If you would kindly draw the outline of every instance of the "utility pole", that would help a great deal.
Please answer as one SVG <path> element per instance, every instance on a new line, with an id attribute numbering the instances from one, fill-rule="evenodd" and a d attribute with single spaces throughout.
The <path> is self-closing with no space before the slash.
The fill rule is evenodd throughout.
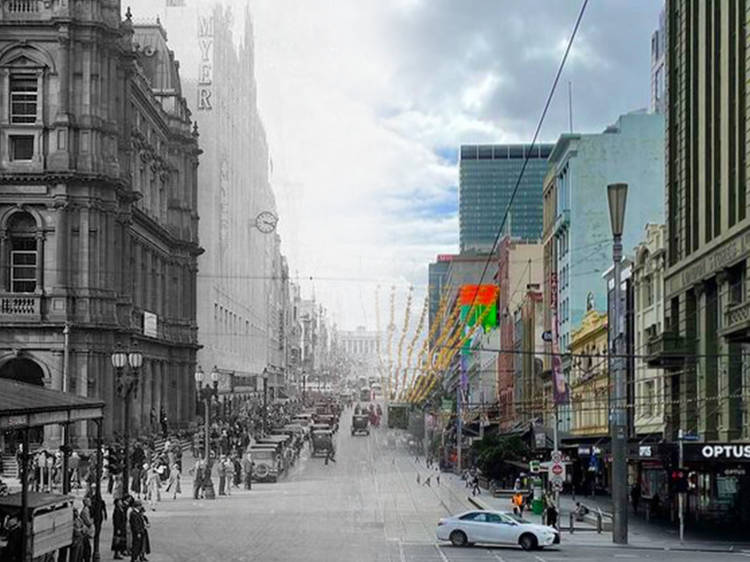
<path id="1" fill-rule="evenodd" d="M 457 394 L 456 410 L 457 414 L 457 431 L 456 436 L 457 458 L 457 474 L 462 474 L 462 407 L 461 384 L 459 383 L 456 390 Z"/>
<path id="2" fill-rule="evenodd" d="M 678 493 L 679 526 L 679 535 L 680 543 L 683 544 L 684 540 L 685 498 L 685 492 L 681 490 Z M 678 445 L 679 447 L 678 470 L 683 471 L 684 456 L 683 447 L 684 433 L 682 429 L 678 429 Z"/>
<path id="3" fill-rule="evenodd" d="M 613 405 L 610 418 L 613 464 L 612 469 L 612 496 L 614 508 L 613 542 L 617 544 L 628 544 L 628 513 L 626 452 L 627 446 L 626 383 L 622 355 L 626 350 L 623 344 L 624 332 L 624 313 L 622 309 L 621 278 L 622 240 L 626 200 L 628 185 L 623 183 L 607 185 L 607 191 L 613 239 L 613 295 L 614 305 L 612 309 L 614 318 L 609 320 L 614 329 L 610 359 L 610 376 L 614 376 L 614 388 Z"/>

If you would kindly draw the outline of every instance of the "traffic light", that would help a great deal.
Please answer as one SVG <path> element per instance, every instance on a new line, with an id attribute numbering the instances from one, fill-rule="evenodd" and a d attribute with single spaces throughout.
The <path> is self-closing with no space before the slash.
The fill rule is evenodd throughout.
<path id="1" fill-rule="evenodd" d="M 681 469 L 672 471 L 671 480 L 674 491 L 678 493 L 683 493 L 688 491 L 688 477 L 687 472 Z"/>

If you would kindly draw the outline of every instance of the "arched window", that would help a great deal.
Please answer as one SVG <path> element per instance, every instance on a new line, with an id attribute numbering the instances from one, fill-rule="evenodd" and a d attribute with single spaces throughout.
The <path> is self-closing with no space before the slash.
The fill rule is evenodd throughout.
<path id="1" fill-rule="evenodd" d="M 20 212 L 12 215 L 7 224 L 7 234 L 9 241 L 9 290 L 14 293 L 34 293 L 37 289 L 39 258 L 36 220 L 27 212 Z"/>

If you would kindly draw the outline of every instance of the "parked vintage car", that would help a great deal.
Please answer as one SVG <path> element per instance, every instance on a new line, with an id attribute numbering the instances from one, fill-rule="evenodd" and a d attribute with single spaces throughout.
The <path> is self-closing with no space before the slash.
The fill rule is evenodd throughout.
<path id="1" fill-rule="evenodd" d="M 249 450 L 254 467 L 253 468 L 253 480 L 260 482 L 277 482 L 279 476 L 282 471 L 279 469 L 282 462 L 276 447 L 270 446 L 252 446 Z"/>
<path id="2" fill-rule="evenodd" d="M 279 455 L 281 462 L 280 470 L 283 472 L 287 471 L 293 463 L 293 449 L 290 444 L 291 440 L 291 436 L 287 434 L 281 435 L 269 435 L 256 439 L 255 445 L 275 447 Z"/>
<path id="3" fill-rule="evenodd" d="M 352 418 L 351 434 L 352 436 L 361 434 L 368 435 L 370 434 L 368 416 L 360 414 L 359 415 L 355 414 Z"/>

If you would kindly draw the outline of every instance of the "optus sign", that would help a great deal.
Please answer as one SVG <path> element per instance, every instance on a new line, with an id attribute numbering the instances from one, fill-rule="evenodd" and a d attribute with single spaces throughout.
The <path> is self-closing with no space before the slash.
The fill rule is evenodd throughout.
<path id="1" fill-rule="evenodd" d="M 750 444 L 742 443 L 683 443 L 683 449 L 684 459 L 687 461 L 721 461 L 744 462 L 750 462 Z"/>

